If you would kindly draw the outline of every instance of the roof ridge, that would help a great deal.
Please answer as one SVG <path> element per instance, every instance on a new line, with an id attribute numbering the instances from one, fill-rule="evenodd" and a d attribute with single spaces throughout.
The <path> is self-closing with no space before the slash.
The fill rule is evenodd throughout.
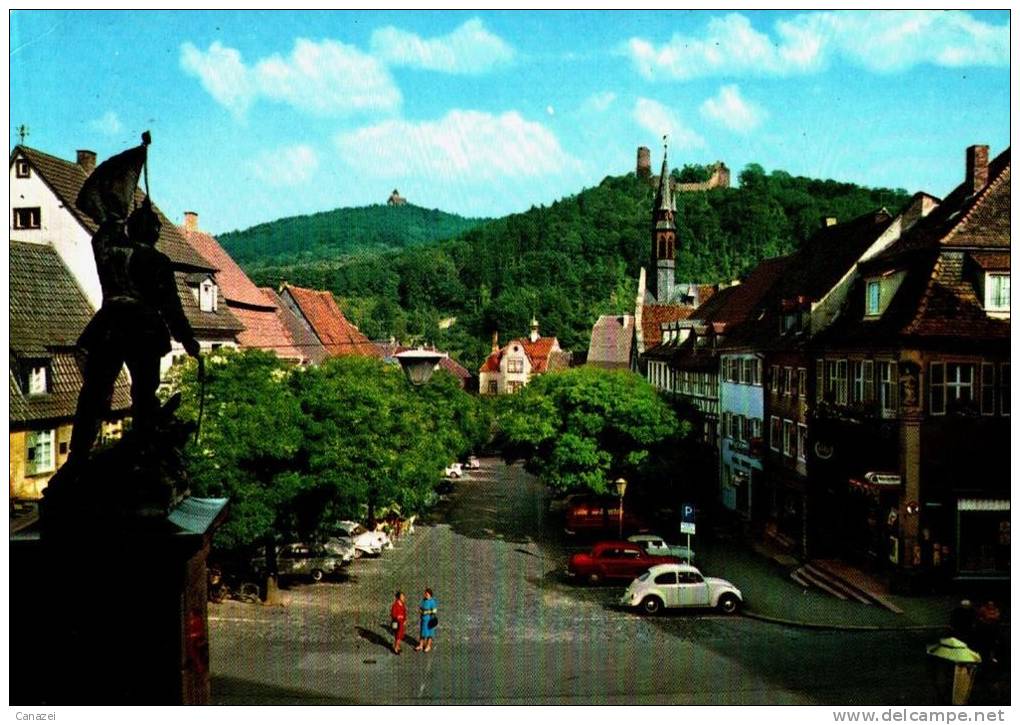
<path id="1" fill-rule="evenodd" d="M 946 234 L 942 236 L 939 240 L 940 245 L 954 237 L 958 232 L 971 218 L 973 214 L 985 201 L 994 188 L 998 188 L 1011 168 L 1011 163 L 1006 163 L 993 180 L 985 185 L 973 198 L 968 209 Z"/>

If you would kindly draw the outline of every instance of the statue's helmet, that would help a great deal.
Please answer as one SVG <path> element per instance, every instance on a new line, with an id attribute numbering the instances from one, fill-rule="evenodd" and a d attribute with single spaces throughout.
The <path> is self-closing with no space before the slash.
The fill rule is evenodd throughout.
<path id="1" fill-rule="evenodd" d="M 138 208 L 133 211 L 127 221 L 128 235 L 133 242 L 154 246 L 159 238 L 162 225 L 157 215 L 153 209 L 150 201 L 147 196 Z"/>

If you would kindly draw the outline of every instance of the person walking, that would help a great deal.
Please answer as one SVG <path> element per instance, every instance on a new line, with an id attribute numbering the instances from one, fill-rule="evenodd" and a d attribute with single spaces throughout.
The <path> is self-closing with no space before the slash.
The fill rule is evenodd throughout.
<path id="1" fill-rule="evenodd" d="M 407 614 L 406 603 L 406 597 L 402 591 L 397 591 L 395 595 L 395 599 L 391 607 L 391 627 L 394 632 L 394 637 L 393 650 L 395 654 L 401 654 L 401 644 L 405 635 Z"/>
<path id="2" fill-rule="evenodd" d="M 1001 617 L 1001 611 L 993 600 L 987 600 L 978 609 L 976 615 L 975 638 L 978 651 L 985 660 L 992 664 L 997 664 L 998 660 L 996 652 L 998 642 Z"/>
<path id="3" fill-rule="evenodd" d="M 424 597 L 419 606 L 420 620 L 420 640 L 418 645 L 414 650 L 419 651 L 430 652 L 434 643 L 434 632 L 438 623 L 437 608 L 437 603 L 430 588 L 424 589 Z"/>

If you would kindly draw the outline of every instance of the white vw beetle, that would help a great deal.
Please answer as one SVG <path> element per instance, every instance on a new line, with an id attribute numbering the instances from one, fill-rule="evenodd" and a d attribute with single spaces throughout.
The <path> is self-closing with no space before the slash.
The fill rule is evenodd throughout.
<path id="1" fill-rule="evenodd" d="M 728 614 L 736 612 L 742 602 L 742 595 L 734 585 L 726 580 L 712 577 L 704 577 L 698 569 L 688 564 L 659 564 L 651 567 L 628 586 L 619 603 L 626 607 L 639 607 L 642 612 L 648 614 L 657 614 L 664 608 L 700 607 L 705 608 L 714 607 Z"/>

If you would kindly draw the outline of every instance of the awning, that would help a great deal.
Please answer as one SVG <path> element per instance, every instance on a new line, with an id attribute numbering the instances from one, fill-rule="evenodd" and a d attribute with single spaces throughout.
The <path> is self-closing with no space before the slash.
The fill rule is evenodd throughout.
<path id="1" fill-rule="evenodd" d="M 987 512 L 1004 511 L 1010 511 L 1010 500 L 994 499 L 964 499 L 962 498 L 958 500 L 958 511 L 983 511 Z"/>

